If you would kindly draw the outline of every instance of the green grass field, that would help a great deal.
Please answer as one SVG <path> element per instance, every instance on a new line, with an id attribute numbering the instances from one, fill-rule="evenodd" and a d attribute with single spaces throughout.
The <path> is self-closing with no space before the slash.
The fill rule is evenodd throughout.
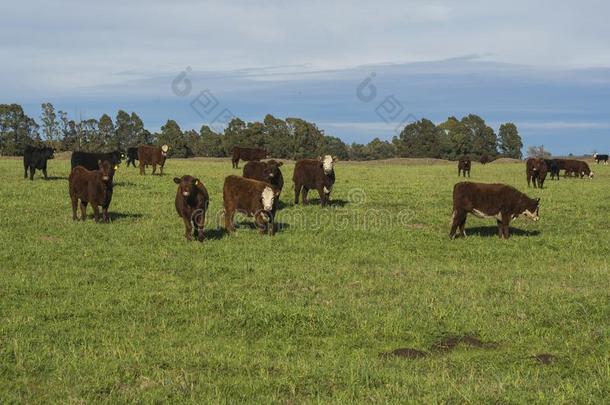
<path id="1" fill-rule="evenodd" d="M 468 239 L 448 240 L 452 186 L 458 181 L 455 164 L 423 165 L 337 163 L 332 207 L 293 207 L 292 163 L 283 167 L 286 184 L 281 199 L 286 205 L 278 214 L 281 229 L 275 237 L 260 237 L 245 218 L 236 235 L 228 236 L 217 230 L 224 176 L 237 173 L 228 160 L 168 160 L 165 177 L 139 176 L 136 169 L 119 168 L 111 208 L 112 224 L 73 223 L 68 195 L 69 161 L 56 159 L 49 163 L 52 180 L 24 180 L 21 160 L 1 159 L 0 164 L 0 402 L 193 402 L 232 403 L 387 402 L 604 403 L 610 399 L 610 167 L 594 167 L 596 179 L 548 181 L 546 190 L 526 189 L 524 164 L 473 165 L 472 181 L 509 183 L 541 200 L 540 223 L 519 219 L 511 224 L 511 240 L 497 238 L 495 221 L 467 218 Z M 175 214 L 173 176 L 197 175 L 212 195 L 205 243 L 184 241 L 182 220 Z M 444 337 L 471 335 L 486 343 L 481 347 L 465 344 L 444 350 L 435 348 Z M 400 348 L 413 348 L 430 354 L 418 359 L 379 355 Z M 549 365 L 531 357 L 545 352 L 556 357 Z"/>

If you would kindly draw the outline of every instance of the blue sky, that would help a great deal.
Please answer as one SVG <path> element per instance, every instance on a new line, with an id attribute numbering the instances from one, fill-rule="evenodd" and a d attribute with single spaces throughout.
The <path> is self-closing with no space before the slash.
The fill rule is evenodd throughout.
<path id="1" fill-rule="evenodd" d="M 280 117 L 298 116 L 317 123 L 327 133 L 348 141 L 366 142 L 375 137 L 390 139 L 403 122 L 424 117 L 440 123 L 448 116 L 481 115 L 495 129 L 503 122 L 516 122 L 527 145 L 543 144 L 556 154 L 610 151 L 610 25 L 606 22 L 610 4 L 602 1 L 509 1 L 375 1 L 293 2 L 149 1 L 86 3 L 75 1 L 27 1 L 2 3 L 0 10 L 0 103 L 20 102 L 31 116 L 38 117 L 41 102 L 50 101 L 76 118 L 98 117 L 105 112 L 115 115 L 118 108 L 139 113 L 148 128 L 155 130 L 169 118 L 176 119 L 185 130 L 232 115 L 248 120 L 261 120 L 267 112 Z M 197 113 L 190 103 L 207 95 L 211 112 Z M 171 86 L 182 71 L 191 86 L 180 80 Z M 371 88 L 377 92 L 369 98 Z"/>

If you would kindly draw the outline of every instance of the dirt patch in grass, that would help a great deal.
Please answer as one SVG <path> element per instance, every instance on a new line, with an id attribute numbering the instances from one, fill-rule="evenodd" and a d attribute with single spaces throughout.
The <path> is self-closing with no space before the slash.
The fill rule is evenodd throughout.
<path id="1" fill-rule="evenodd" d="M 384 358 L 394 357 L 414 359 L 426 357 L 430 354 L 427 352 L 411 348 L 398 348 L 390 352 L 380 353 L 379 357 Z"/>
<path id="2" fill-rule="evenodd" d="M 557 356 L 547 353 L 540 353 L 542 354 L 537 354 L 533 356 L 530 357 L 535 360 L 541 364 L 548 365 L 553 363 L 557 360 Z"/>
<path id="3" fill-rule="evenodd" d="M 469 335 L 465 335 L 461 336 L 448 336 L 443 338 L 431 346 L 431 350 L 441 352 L 445 352 L 450 351 L 454 349 L 461 344 L 473 347 L 480 348 L 492 348 L 498 345 L 494 342 L 484 342 L 475 336 Z"/>

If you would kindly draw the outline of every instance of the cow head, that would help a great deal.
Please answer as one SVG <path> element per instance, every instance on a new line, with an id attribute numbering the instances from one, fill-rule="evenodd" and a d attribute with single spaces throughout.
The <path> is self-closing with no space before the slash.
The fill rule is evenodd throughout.
<path id="1" fill-rule="evenodd" d="M 47 159 L 54 159 L 54 155 L 55 149 L 56 148 L 46 147 L 44 149 L 44 157 Z"/>
<path id="2" fill-rule="evenodd" d="M 273 179 L 277 179 L 280 175 L 280 171 L 279 167 L 283 165 L 283 162 L 280 161 L 270 160 L 265 164 L 264 172 L 263 173 L 265 178 L 269 180 L 270 183 Z"/>
<path id="3" fill-rule="evenodd" d="M 330 174 L 334 169 L 334 163 L 339 159 L 336 157 L 334 157 L 330 155 L 324 155 L 326 156 L 321 156 L 319 157 L 319 161 L 320 161 L 325 174 Z"/>
<path id="4" fill-rule="evenodd" d="M 276 196 L 276 192 L 270 187 L 268 186 L 263 189 L 263 190 L 261 194 L 261 202 L 263 209 L 267 212 L 271 212 L 273 209 Z"/>
<path id="5" fill-rule="evenodd" d="M 166 157 L 169 150 L 169 146 L 165 144 L 161 146 L 161 152 L 162 156 Z"/>
<path id="6" fill-rule="evenodd" d="M 527 204 L 526 208 L 521 215 L 523 215 L 534 221 L 538 221 L 539 219 L 539 206 L 540 198 L 536 198 L 538 199 L 530 199 Z"/>
<path id="7" fill-rule="evenodd" d="M 111 182 L 114 174 L 114 166 L 109 162 L 105 160 L 104 161 L 98 160 L 98 164 L 99 172 L 101 173 L 102 177 L 102 181 L 107 182 L 105 183 Z"/>
<path id="8" fill-rule="evenodd" d="M 179 185 L 178 189 L 179 193 L 185 198 L 187 198 L 196 192 L 196 188 L 201 184 L 200 180 L 189 175 L 186 175 L 181 178 L 174 177 L 173 182 Z"/>

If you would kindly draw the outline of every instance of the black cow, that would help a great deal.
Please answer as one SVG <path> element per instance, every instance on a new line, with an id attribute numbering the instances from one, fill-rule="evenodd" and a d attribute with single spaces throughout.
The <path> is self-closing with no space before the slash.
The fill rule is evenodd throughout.
<path id="1" fill-rule="evenodd" d="M 604 164 L 608 165 L 608 161 L 609 155 L 607 154 L 599 154 L 595 153 L 594 156 L 594 158 L 597 164 L 601 163 L 599 162 L 604 162 Z"/>
<path id="2" fill-rule="evenodd" d="M 71 160 L 71 167 L 72 169 L 77 166 L 82 166 L 89 170 L 98 170 L 99 168 L 98 161 L 108 161 L 112 166 L 116 166 L 120 164 L 122 159 L 125 157 L 124 154 L 118 151 L 115 151 L 107 153 L 93 153 L 80 151 L 76 151 L 72 153 Z"/>
<path id="3" fill-rule="evenodd" d="M 49 147 L 36 147 L 27 145 L 24 152 L 24 178 L 28 178 L 28 168 L 30 175 L 30 180 L 32 180 L 36 169 L 42 170 L 45 179 L 48 179 L 47 170 L 47 161 L 54 158 L 54 149 Z"/>
<path id="4" fill-rule="evenodd" d="M 544 159 L 545 162 L 549 173 L 550 175 L 550 179 L 553 180 L 554 179 L 559 180 L 560 168 L 558 163 L 556 159 Z"/>
<path id="5" fill-rule="evenodd" d="M 129 147 L 127 150 L 127 155 L 126 166 L 129 167 L 130 163 L 134 168 L 136 167 L 135 162 L 138 158 L 138 147 Z"/>
<path id="6" fill-rule="evenodd" d="M 460 172 L 462 172 L 464 178 L 465 177 L 467 173 L 469 178 L 470 176 L 471 165 L 471 161 L 468 156 L 464 156 L 458 160 L 458 177 L 460 176 Z"/>

